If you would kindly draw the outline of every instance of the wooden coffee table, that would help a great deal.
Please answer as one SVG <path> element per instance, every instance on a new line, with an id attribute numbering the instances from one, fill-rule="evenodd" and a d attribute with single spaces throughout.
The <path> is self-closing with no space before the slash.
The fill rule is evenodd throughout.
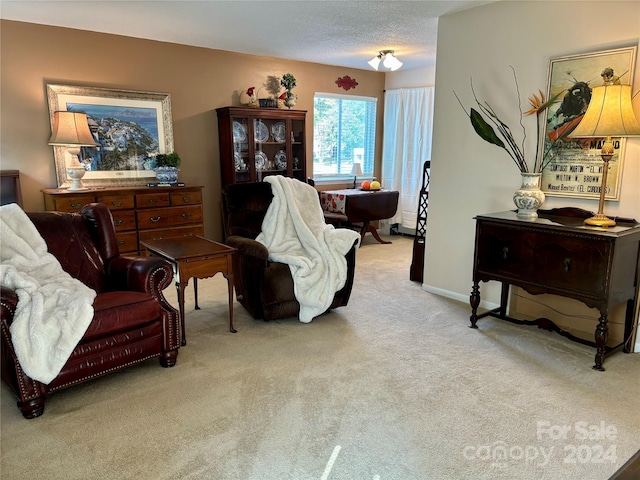
<path id="1" fill-rule="evenodd" d="M 194 278 L 195 309 L 199 309 L 197 293 L 197 278 L 201 279 L 211 277 L 220 272 L 226 277 L 228 285 L 229 313 L 229 325 L 231 333 L 236 333 L 233 324 L 233 291 L 234 285 L 232 263 L 232 256 L 236 252 L 235 248 L 198 236 L 181 237 L 141 241 L 141 245 L 146 248 L 148 254 L 160 257 L 172 264 L 173 268 L 178 298 L 182 335 L 182 346 L 186 345 L 185 317 L 184 308 L 184 291 L 190 278 Z"/>

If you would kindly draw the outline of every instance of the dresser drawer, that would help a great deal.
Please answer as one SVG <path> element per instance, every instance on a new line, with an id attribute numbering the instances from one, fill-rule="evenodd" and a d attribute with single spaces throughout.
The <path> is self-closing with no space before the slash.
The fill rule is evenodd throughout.
<path id="1" fill-rule="evenodd" d="M 145 193 L 136 195 L 136 205 L 138 209 L 147 208 L 154 208 L 159 207 L 170 206 L 170 192 L 154 192 L 152 193 Z"/>
<path id="2" fill-rule="evenodd" d="M 63 212 L 77 212 L 85 205 L 96 201 L 94 194 L 74 194 L 71 196 L 66 196 L 59 198 L 55 198 L 55 210 Z"/>
<path id="3" fill-rule="evenodd" d="M 532 250 L 532 264 L 525 274 L 531 281 L 544 284 L 551 288 L 576 291 L 597 297 L 605 297 L 607 288 L 607 271 L 611 269 L 610 259 L 612 259 L 612 242 L 595 238 L 581 238 L 577 236 L 566 236 L 539 234 L 534 236 L 534 242 Z"/>
<path id="4" fill-rule="evenodd" d="M 525 274 L 532 264 L 532 247 L 535 241 L 530 234 L 513 228 L 509 229 L 502 226 L 482 223 L 480 227 L 480 233 L 477 251 L 483 253 L 477 257 L 476 271 L 511 277 Z"/>
<path id="5" fill-rule="evenodd" d="M 136 230 L 136 218 L 134 210 L 111 210 L 115 228 L 117 232 L 124 231 L 132 230 Z"/>
<path id="6" fill-rule="evenodd" d="M 195 224 L 203 222 L 202 210 L 201 206 L 172 207 L 153 209 L 145 209 L 137 212 L 137 221 L 139 230 L 148 229 L 157 229 L 166 228 L 183 225 Z"/>
<path id="7" fill-rule="evenodd" d="M 117 232 L 116 237 L 119 250 L 120 254 L 125 254 L 133 252 L 138 252 L 138 248 L 137 231 L 132 231 L 130 232 Z"/>
<path id="8" fill-rule="evenodd" d="M 95 202 L 103 203 L 111 210 L 120 253 L 129 255 L 136 254 L 142 250 L 138 243 L 147 239 L 179 237 L 193 235 L 204 236 L 204 225 L 202 203 L 202 186 L 148 188 L 142 186 L 127 188 L 129 187 L 98 188 L 74 192 L 61 188 L 43 190 L 46 211 L 77 212 L 87 204 Z"/>
<path id="9" fill-rule="evenodd" d="M 189 191 L 185 192 L 171 192 L 171 205 L 175 206 L 186 205 L 197 205 L 202 203 L 201 192 L 199 191 Z"/>
<path id="10" fill-rule="evenodd" d="M 133 209 L 135 205 L 134 196 L 130 194 L 129 195 L 125 194 L 119 195 L 97 194 L 97 201 L 106 205 L 110 210 L 125 209 Z"/>

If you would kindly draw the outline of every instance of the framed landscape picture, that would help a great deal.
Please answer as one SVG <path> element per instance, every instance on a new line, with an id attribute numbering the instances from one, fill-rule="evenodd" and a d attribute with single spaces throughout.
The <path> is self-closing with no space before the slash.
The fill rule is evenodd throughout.
<path id="1" fill-rule="evenodd" d="M 173 136 L 170 95 L 166 93 L 158 93 L 108 89 L 92 87 L 57 85 L 47 84 L 47 93 L 51 124 L 56 111 L 86 112 L 91 132 L 98 146 L 94 147 L 82 147 L 79 158 L 86 171 L 82 184 L 89 187 L 108 186 L 123 186 L 142 185 L 155 179 L 155 157 L 159 154 L 171 153 L 173 149 Z M 59 187 L 66 187 L 71 184 L 66 173 L 66 148 L 54 146 L 54 152 L 58 184 Z"/>
<path id="2" fill-rule="evenodd" d="M 591 98 L 591 88 L 602 85 L 605 76 L 612 76 L 623 85 L 631 85 L 633 78 L 633 70 L 637 46 L 586 54 L 551 58 L 549 66 L 548 91 L 548 98 L 558 97 L 548 109 L 545 140 L 545 151 L 549 150 L 551 160 L 543 172 L 540 188 L 548 195 L 590 198 L 598 199 L 600 195 L 603 163 L 600 153 L 604 138 L 569 138 L 570 133 L 581 121 Z M 615 153 L 609 164 L 605 198 L 611 200 L 619 200 L 623 166 L 625 142 L 623 138 L 613 138 Z"/>

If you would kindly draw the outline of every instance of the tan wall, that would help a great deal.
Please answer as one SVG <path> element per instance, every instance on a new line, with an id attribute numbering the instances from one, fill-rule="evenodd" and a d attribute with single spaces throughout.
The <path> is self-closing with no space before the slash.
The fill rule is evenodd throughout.
<path id="1" fill-rule="evenodd" d="M 307 110 L 307 169 L 311 175 L 313 126 L 313 92 L 342 93 L 378 97 L 378 138 L 375 172 L 380 172 L 384 77 L 383 73 L 235 53 L 77 30 L 2 20 L 0 24 L 1 81 L 0 130 L 0 169 L 20 169 L 26 211 L 42 210 L 45 206 L 39 189 L 57 187 L 53 151 L 47 142 L 51 134 L 45 84 L 82 85 L 118 89 L 171 93 L 175 149 L 183 159 L 179 179 L 188 184 L 204 184 L 205 231 L 207 237 L 217 240 L 222 238 L 219 201 L 221 187 L 216 108 L 239 104 L 241 92 L 252 86 L 261 88 L 270 76 L 280 77 L 289 71 L 297 78 L 297 86 L 294 91 L 300 97 L 296 109 Z M 335 84 L 336 79 L 346 75 L 357 80 L 359 86 L 346 92 Z M 263 87 L 258 96 L 267 97 L 266 91 Z"/>

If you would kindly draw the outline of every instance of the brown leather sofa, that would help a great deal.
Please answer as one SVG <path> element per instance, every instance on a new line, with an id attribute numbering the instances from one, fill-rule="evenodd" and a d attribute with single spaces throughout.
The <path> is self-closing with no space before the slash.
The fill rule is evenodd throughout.
<path id="1" fill-rule="evenodd" d="M 88 204 L 78 213 L 43 212 L 27 213 L 48 246 L 48 251 L 58 259 L 65 271 L 97 292 L 93 305 L 94 317 L 83 337 L 57 377 L 47 385 L 28 377 L 23 371 L 13 349 L 10 327 L 18 300 L 17 294 L 6 286 L 1 286 L 1 327 L 2 345 L 1 370 L 2 380 L 18 398 L 18 406 L 25 418 L 33 418 L 43 414 L 46 394 L 116 371 L 157 356 L 163 368 L 175 365 L 181 341 L 179 314 L 165 299 L 161 291 L 172 282 L 173 275 L 171 266 L 163 260 L 155 257 L 120 257 L 111 213 L 104 204 Z"/>
<path id="2" fill-rule="evenodd" d="M 232 184 L 225 186 L 222 193 L 223 219 L 225 235 L 225 243 L 236 248 L 237 252 L 233 257 L 234 281 L 237 299 L 255 319 L 271 320 L 299 316 L 300 306 L 295 297 L 293 279 L 288 265 L 268 260 L 269 253 L 266 246 L 254 240 L 262 230 L 262 222 L 273 197 L 270 184 L 265 182 L 256 183 Z M 344 287 L 336 293 L 329 309 L 347 305 L 353 285 L 355 268 L 356 242 L 346 255 L 348 272 Z"/>

